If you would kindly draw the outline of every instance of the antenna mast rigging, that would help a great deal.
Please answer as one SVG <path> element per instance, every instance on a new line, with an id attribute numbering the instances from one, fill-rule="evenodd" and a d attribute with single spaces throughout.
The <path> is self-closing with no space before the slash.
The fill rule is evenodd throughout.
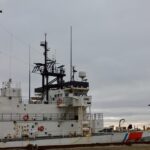
<path id="1" fill-rule="evenodd" d="M 35 63 L 35 66 L 32 72 L 40 72 L 40 73 L 42 77 L 42 91 L 40 91 L 42 94 L 42 99 L 44 99 L 44 94 L 46 98 L 45 101 L 45 103 L 48 103 L 49 101 L 49 92 L 48 92 L 50 88 L 63 88 L 63 78 L 65 75 L 64 65 L 62 65 L 58 67 L 56 65 L 56 60 L 52 60 L 48 58 L 48 54 L 49 48 L 48 50 L 48 45 L 46 37 L 46 33 L 45 36 L 45 41 L 42 41 L 40 45 L 40 46 L 44 47 L 44 63 Z M 50 76 L 55 78 L 49 82 L 49 78 Z M 57 84 L 53 84 L 56 80 Z M 40 87 L 39 89 L 41 89 Z"/>

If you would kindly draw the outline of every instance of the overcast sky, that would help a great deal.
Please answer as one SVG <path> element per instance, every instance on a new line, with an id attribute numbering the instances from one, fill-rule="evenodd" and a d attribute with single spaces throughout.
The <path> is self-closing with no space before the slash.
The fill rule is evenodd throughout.
<path id="1" fill-rule="evenodd" d="M 103 112 L 107 124 L 111 121 L 118 122 L 122 117 L 129 123 L 145 123 L 150 125 L 150 107 L 146 106 L 150 103 L 150 14 L 150 1 L 148 0 L 0 0 L 0 8 L 4 11 L 0 16 L 0 82 L 7 80 L 11 76 L 14 81 L 20 81 L 23 89 L 23 96 L 28 97 L 28 57 L 29 45 L 31 45 L 31 53 L 32 63 L 42 61 L 43 50 L 40 46 L 40 41 L 44 40 L 44 33 L 48 34 L 47 39 L 49 43 L 49 48 L 51 48 L 51 53 L 50 57 L 56 57 L 59 63 L 65 64 L 67 73 L 69 77 L 69 35 L 70 25 L 73 25 L 73 63 L 78 71 L 82 70 L 87 72 L 87 76 L 90 83 L 90 94 L 93 98 L 92 110 L 95 112 Z M 41 85 L 41 77 L 38 75 L 32 74 L 32 88 L 36 87 Z"/>

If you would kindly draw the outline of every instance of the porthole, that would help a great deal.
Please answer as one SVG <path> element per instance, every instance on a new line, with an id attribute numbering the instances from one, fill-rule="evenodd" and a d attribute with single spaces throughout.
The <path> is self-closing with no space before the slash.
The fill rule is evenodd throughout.
<path id="1" fill-rule="evenodd" d="M 10 100 L 13 98 L 10 96 L 7 98 Z"/>

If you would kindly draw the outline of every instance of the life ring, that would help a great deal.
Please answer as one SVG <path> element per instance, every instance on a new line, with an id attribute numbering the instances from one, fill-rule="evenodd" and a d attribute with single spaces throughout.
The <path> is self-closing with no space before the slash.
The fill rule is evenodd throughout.
<path id="1" fill-rule="evenodd" d="M 59 98 L 57 101 L 57 105 L 63 104 L 62 103 L 62 99 Z"/>
<path id="2" fill-rule="evenodd" d="M 23 116 L 23 120 L 26 121 L 30 120 L 29 119 L 29 115 L 27 114 Z"/>
<path id="3" fill-rule="evenodd" d="M 38 129 L 38 131 L 42 131 L 40 132 L 44 131 L 44 126 L 39 126 Z"/>

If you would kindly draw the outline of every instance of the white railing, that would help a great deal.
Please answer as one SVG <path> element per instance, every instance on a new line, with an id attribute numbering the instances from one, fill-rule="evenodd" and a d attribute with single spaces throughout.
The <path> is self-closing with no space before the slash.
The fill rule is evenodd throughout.
<path id="1" fill-rule="evenodd" d="M 69 113 L 60 113 L 62 114 L 54 113 L 41 113 L 37 114 L 29 113 L 31 114 L 27 113 L 26 114 L 22 113 L 3 113 L 1 114 L 0 115 L 0 121 L 43 121 L 58 120 L 76 120 L 75 118 L 75 114 Z"/>
<path id="2" fill-rule="evenodd" d="M 86 117 L 85 120 L 103 120 L 103 113 L 93 113 L 95 114 L 88 113 L 87 115 L 86 113 Z"/>

